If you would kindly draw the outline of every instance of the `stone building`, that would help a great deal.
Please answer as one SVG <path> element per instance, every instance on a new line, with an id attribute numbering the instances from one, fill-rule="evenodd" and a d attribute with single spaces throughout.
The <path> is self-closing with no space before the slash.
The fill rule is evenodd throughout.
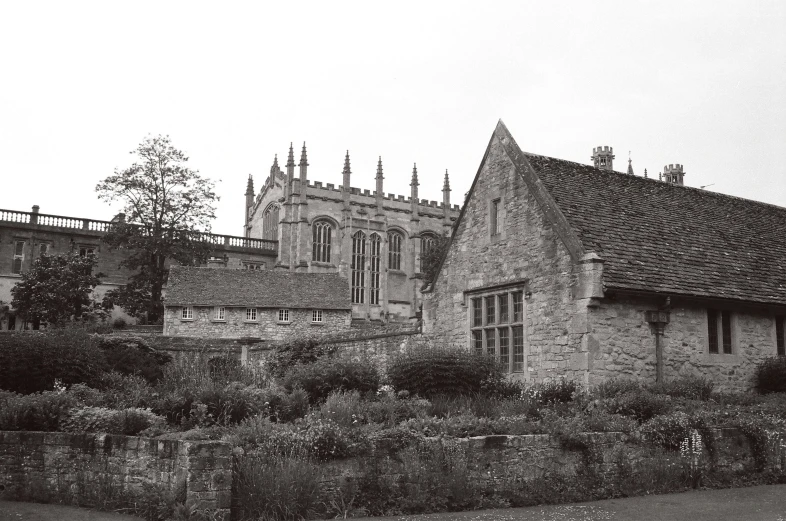
<path id="1" fill-rule="evenodd" d="M 25 212 L 0 209 L 0 330 L 21 329 L 25 326 L 10 307 L 11 289 L 20 279 L 23 272 L 29 270 L 35 260 L 42 254 L 58 254 L 75 251 L 83 255 L 97 254 L 98 260 L 97 272 L 103 273 L 102 284 L 96 288 L 96 294 L 100 297 L 107 291 L 126 283 L 131 273 L 118 266 L 124 257 L 123 249 L 111 251 L 100 241 L 113 222 L 82 218 L 40 214 L 38 206 L 34 206 L 31 212 Z M 234 268 L 257 269 L 273 266 L 277 255 L 277 242 L 268 240 L 213 234 L 204 234 L 204 239 L 214 245 L 211 263 Z M 119 310 L 115 310 L 115 316 L 126 316 Z"/>
<path id="2" fill-rule="evenodd" d="M 172 266 L 170 270 L 165 299 L 164 335 L 211 338 L 257 338 L 267 341 L 281 341 L 294 335 L 334 333 L 348 329 L 351 323 L 350 291 L 344 280 L 336 273 L 303 273 L 282 271 L 246 270 Z"/>
<path id="3" fill-rule="evenodd" d="M 444 343 L 496 355 L 516 379 L 539 381 L 564 375 L 592 385 L 610 377 L 629 376 L 652 382 L 684 375 L 708 375 L 723 389 L 750 389 L 756 364 L 764 358 L 784 354 L 786 300 L 786 208 L 683 186 L 683 166 L 667 166 L 665 182 L 612 171 L 613 150 L 594 150 L 593 158 L 599 168 L 523 152 L 500 120 L 494 132 L 457 223 L 449 247 L 433 285 L 424 292 L 424 331 Z"/>
<path id="4" fill-rule="evenodd" d="M 431 247 L 438 236 L 449 234 L 460 208 L 456 205 L 451 206 L 448 175 L 445 171 L 442 203 L 419 199 L 417 166 L 413 168 L 411 179 L 411 195 L 407 197 L 384 193 L 382 159 L 376 166 L 376 186 L 374 191 L 352 187 L 349 152 L 345 155 L 341 186 L 308 179 L 308 162 L 304 143 L 298 165 L 299 171 L 296 176 L 294 150 L 290 147 L 285 172 L 280 169 L 276 158 L 260 191 L 255 198 L 252 179 L 248 181 L 244 219 L 246 237 L 278 240 L 279 247 L 276 267 L 282 270 L 313 273 L 340 273 L 351 290 L 353 318 L 366 320 L 405 321 L 415 316 L 420 307 L 420 289 L 422 285 L 420 254 Z"/>

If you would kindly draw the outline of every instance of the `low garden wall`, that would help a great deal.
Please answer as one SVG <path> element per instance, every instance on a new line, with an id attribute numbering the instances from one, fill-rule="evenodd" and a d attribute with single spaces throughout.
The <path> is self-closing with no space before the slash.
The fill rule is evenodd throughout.
<path id="1" fill-rule="evenodd" d="M 216 513 L 217 519 L 229 519 L 231 499 L 232 471 L 231 447 L 224 442 L 164 440 L 116 435 L 45 432 L 0 431 L 0 498 L 88 505 L 103 504 L 114 501 L 119 504 L 148 492 L 151 487 L 157 491 L 170 493 L 180 501 L 194 503 L 199 507 Z"/>

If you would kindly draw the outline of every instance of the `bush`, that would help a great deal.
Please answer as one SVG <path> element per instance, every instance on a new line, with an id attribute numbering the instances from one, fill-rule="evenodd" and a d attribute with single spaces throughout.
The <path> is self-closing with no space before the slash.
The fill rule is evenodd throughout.
<path id="1" fill-rule="evenodd" d="M 688 376 L 683 377 L 651 387 L 651 391 L 658 394 L 663 394 L 678 398 L 682 398 L 705 401 L 709 400 L 714 387 L 714 383 L 711 379 L 704 377 Z"/>
<path id="2" fill-rule="evenodd" d="M 674 413 L 653 417 L 642 425 L 641 432 L 654 443 L 668 449 L 677 450 L 684 439 L 690 435 L 691 427 L 690 419 L 686 413 L 682 412 L 674 412 Z"/>
<path id="3" fill-rule="evenodd" d="M 108 369 L 102 352 L 98 347 L 95 337 L 80 329 L 70 328 L 38 332 L 14 333 L 0 336 L 0 388 L 25 394 L 53 390 L 56 380 L 67 386 L 78 383 L 84 383 L 94 387 L 101 374 Z"/>
<path id="4" fill-rule="evenodd" d="M 391 383 L 397 391 L 405 390 L 425 398 L 441 394 L 450 395 L 468 395 L 481 393 L 485 388 L 496 389 L 496 383 L 502 381 L 505 377 L 501 367 L 490 357 L 480 356 L 466 350 L 437 347 L 426 347 L 424 348 L 414 348 L 392 357 L 389 362 L 387 372 Z"/>
<path id="5" fill-rule="evenodd" d="M 164 365 L 172 361 L 172 357 L 166 353 L 157 351 L 141 338 L 135 337 L 104 335 L 98 338 L 99 346 L 103 351 L 107 362 L 108 369 L 126 375 L 137 375 L 141 376 L 151 383 L 155 383 L 162 378 Z"/>
<path id="6" fill-rule="evenodd" d="M 631 417 L 640 422 L 644 422 L 656 416 L 667 413 L 671 407 L 668 398 L 661 395 L 657 395 L 645 390 L 641 390 L 621 395 L 616 398 L 607 401 L 605 405 L 608 411 L 612 413 Z"/>
<path id="7" fill-rule="evenodd" d="M 575 394 L 579 388 L 578 384 L 574 381 L 561 378 L 532 386 L 526 390 L 527 394 L 542 405 L 548 405 L 560 403 L 566 403 L 572 401 Z"/>
<path id="8" fill-rule="evenodd" d="M 132 408 L 117 410 L 99 407 L 83 407 L 71 410 L 60 422 L 60 429 L 66 432 L 95 432 L 128 435 L 137 435 L 141 432 L 152 427 L 161 426 L 166 422 L 163 418 L 146 409 Z"/>
<path id="9" fill-rule="evenodd" d="M 768 358 L 757 365 L 755 374 L 756 382 L 756 387 L 759 393 L 764 394 L 780 392 L 786 392 L 786 357 L 781 356 Z"/>
<path id="10" fill-rule="evenodd" d="M 356 390 L 363 394 L 377 392 L 380 378 L 376 367 L 369 361 L 362 360 L 358 361 L 335 358 L 321 358 L 310 364 L 300 364 L 288 370 L 283 379 L 283 386 L 290 391 L 296 388 L 302 388 L 308 395 L 311 403 L 318 403 L 324 401 L 332 392 Z"/>
<path id="11" fill-rule="evenodd" d="M 327 345 L 320 343 L 320 340 L 316 338 L 300 338 L 276 347 L 266 361 L 266 368 L 271 375 L 277 377 L 283 377 L 286 372 L 291 368 L 300 364 L 311 364 L 322 358 L 334 355 L 337 350 L 335 344 Z"/>
<path id="12" fill-rule="evenodd" d="M 641 390 L 640 384 L 634 380 L 622 378 L 612 378 L 599 384 L 594 388 L 593 393 L 594 396 L 599 399 L 606 399 L 615 398 L 620 395 L 637 392 Z"/>
<path id="13" fill-rule="evenodd" d="M 57 431 L 61 423 L 61 419 L 76 403 L 75 399 L 68 394 L 55 392 L 46 392 L 23 395 L 11 392 L 0 391 L 0 430 L 17 431 L 23 430 L 28 431 Z"/>
<path id="14" fill-rule="evenodd" d="M 97 405 L 114 408 L 141 407 L 150 407 L 156 399 L 155 390 L 144 377 L 137 375 L 126 375 L 115 372 L 107 372 L 100 377 L 98 384 L 101 394 L 100 400 L 92 403 L 85 403 L 85 405 Z"/>

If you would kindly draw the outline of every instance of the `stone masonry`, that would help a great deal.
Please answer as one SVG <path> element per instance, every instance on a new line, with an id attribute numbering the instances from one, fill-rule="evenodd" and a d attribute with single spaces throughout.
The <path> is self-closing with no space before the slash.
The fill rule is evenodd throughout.
<path id="1" fill-rule="evenodd" d="M 216 514 L 213 519 L 228 520 L 231 503 L 232 459 L 230 446 L 224 442 L 167 440 L 100 434 L 78 434 L 46 432 L 18 432 L 0 431 L 0 498 L 79 503 L 118 497 L 122 494 L 132 497 L 142 491 L 143 483 L 156 485 Z"/>

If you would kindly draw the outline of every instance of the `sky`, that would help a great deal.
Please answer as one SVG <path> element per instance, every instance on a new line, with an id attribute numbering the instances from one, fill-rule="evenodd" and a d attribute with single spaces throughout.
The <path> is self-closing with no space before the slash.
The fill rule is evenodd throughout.
<path id="1" fill-rule="evenodd" d="M 524 151 L 590 164 L 593 146 L 614 146 L 616 171 L 626 171 L 629 152 L 635 174 L 656 177 L 666 164 L 684 164 L 686 185 L 786 206 L 786 1 L 587 1 L 207 2 L 45 2 L 0 0 L 0 208 L 26 211 L 39 204 L 41 213 L 108 220 L 122 208 L 97 200 L 95 186 L 101 180 L 132 163 L 131 151 L 148 135 L 166 134 L 190 159 L 187 165 L 217 182 L 218 205 L 212 232 L 242 236 L 244 194 L 249 173 L 259 190 L 277 153 L 282 166 L 291 141 L 298 151 L 306 141 L 310 179 L 340 185 L 345 150 L 351 154 L 352 186 L 373 190 L 377 158 L 382 156 L 386 193 L 409 195 L 412 166 L 418 163 L 420 198 L 441 201 L 443 176 L 449 170 L 454 204 L 463 201 L 498 119 L 502 119 Z"/>

